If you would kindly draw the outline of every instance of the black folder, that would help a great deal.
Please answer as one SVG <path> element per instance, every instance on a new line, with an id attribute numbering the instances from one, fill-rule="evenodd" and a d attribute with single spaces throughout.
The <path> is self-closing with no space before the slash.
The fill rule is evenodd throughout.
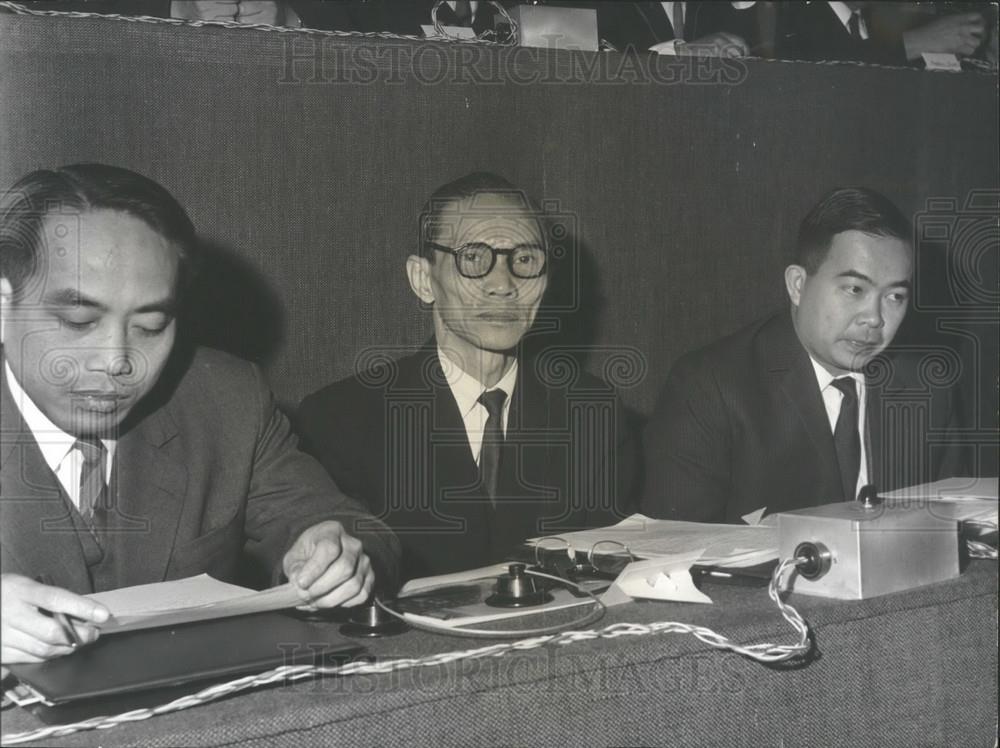
<path id="1" fill-rule="evenodd" d="M 256 614 L 106 635 L 94 643 L 66 656 L 36 664 L 10 665 L 11 672 L 53 706 L 82 703 L 122 711 L 144 702 L 158 703 L 198 689 L 195 682 L 221 681 L 286 665 L 321 664 L 342 661 L 363 651 L 358 644 L 340 635 L 336 626 L 328 623 L 310 623 L 279 611 Z M 135 699 L 137 693 L 145 694 L 145 698 Z"/>

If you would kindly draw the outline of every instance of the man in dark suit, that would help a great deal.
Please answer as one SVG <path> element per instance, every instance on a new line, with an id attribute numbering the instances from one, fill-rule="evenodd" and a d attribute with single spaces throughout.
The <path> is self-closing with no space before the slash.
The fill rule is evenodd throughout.
<path id="1" fill-rule="evenodd" d="M 403 547 L 403 575 L 408 578 L 447 573 L 505 560 L 527 538 L 612 522 L 624 514 L 636 461 L 614 389 L 582 371 L 558 347 L 529 357 L 523 347 L 547 287 L 551 263 L 541 217 L 522 192 L 498 176 L 476 172 L 436 190 L 422 212 L 420 248 L 405 261 L 408 280 L 415 295 L 431 309 L 435 336 L 413 354 L 396 360 L 375 350 L 381 362 L 304 399 L 296 423 L 305 449 L 315 455 L 348 494 L 364 501 L 372 512 L 395 530 Z"/>
<path id="2" fill-rule="evenodd" d="M 67 653 L 71 642 L 49 613 L 66 613 L 83 642 L 93 641 L 109 611 L 82 594 L 206 573 L 226 581 L 243 581 L 258 571 L 267 584 L 287 575 L 305 604 L 320 607 L 360 604 L 371 590 L 375 573 L 393 575 L 399 547 L 385 528 L 339 491 L 317 463 L 301 452 L 256 367 L 219 352 L 174 346 L 177 320 L 195 245 L 194 230 L 183 210 L 161 186 L 131 171 L 102 165 L 86 164 L 30 173 L 4 195 L 0 207 L 0 328 L 3 340 L 0 461 L 0 567 L 2 582 L 2 663 L 32 662 Z"/>
<path id="3" fill-rule="evenodd" d="M 984 4 L 981 12 L 949 13 L 936 17 L 924 17 L 913 28 L 899 29 L 891 14 L 899 7 L 905 11 L 909 4 L 873 3 L 859 0 L 844 2 L 785 2 L 780 7 L 776 54 L 779 58 L 824 61 L 851 61 L 900 66 L 919 61 L 924 52 L 953 54 L 959 57 L 967 57 L 976 52 L 988 35 L 984 14 L 989 14 L 989 6 Z M 922 6 L 933 13 L 933 3 Z"/>
<path id="4" fill-rule="evenodd" d="M 604 2 L 592 3 L 596 10 L 599 36 L 620 51 L 651 51 L 668 54 L 686 54 L 716 56 L 742 56 L 749 53 L 750 47 L 759 36 L 756 17 L 759 10 L 751 3 L 749 8 L 739 9 L 729 2 Z"/>
<path id="5" fill-rule="evenodd" d="M 646 475 L 641 511 L 655 517 L 697 521 L 739 522 L 742 517 L 763 507 L 770 513 L 855 498 L 862 484 L 889 490 L 954 474 L 958 464 L 947 438 L 955 410 L 943 373 L 930 371 L 906 351 L 893 356 L 880 356 L 892 340 L 907 310 L 913 267 L 910 223 L 886 198 L 870 190 L 849 188 L 832 191 L 805 217 L 799 233 L 796 261 L 784 271 L 791 308 L 761 320 L 703 349 L 684 356 L 674 365 L 645 433 Z"/>

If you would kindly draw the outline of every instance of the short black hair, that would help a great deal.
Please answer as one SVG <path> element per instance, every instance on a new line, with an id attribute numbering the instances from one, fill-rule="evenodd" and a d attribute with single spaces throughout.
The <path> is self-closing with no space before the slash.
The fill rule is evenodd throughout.
<path id="1" fill-rule="evenodd" d="M 835 189 L 826 194 L 810 211 L 801 223 L 796 244 L 794 262 L 804 268 L 808 274 L 813 274 L 824 262 L 834 237 L 841 232 L 853 230 L 880 237 L 894 237 L 910 244 L 912 233 L 911 223 L 904 215 L 887 197 L 873 190 L 863 187 L 846 187 Z"/>
<path id="2" fill-rule="evenodd" d="M 83 163 L 30 172 L 0 196 L 0 276 L 9 279 L 15 299 L 19 298 L 27 283 L 39 270 L 39 263 L 44 261 L 41 251 L 44 240 L 41 226 L 49 215 L 62 211 L 77 215 L 86 211 L 101 209 L 119 211 L 139 219 L 178 249 L 180 262 L 180 279 L 182 286 L 189 280 L 196 242 L 195 229 L 184 209 L 166 189 L 149 178 L 124 168 L 95 163 Z"/>
<path id="3" fill-rule="evenodd" d="M 509 195 L 514 202 L 522 206 L 525 211 L 539 220 L 539 229 L 544 238 L 545 234 L 541 212 L 527 193 L 502 176 L 491 172 L 477 171 L 465 175 L 443 185 L 434 191 L 421 208 L 419 223 L 419 254 L 433 263 L 436 255 L 429 243 L 437 241 L 439 229 L 444 215 L 452 210 L 455 202 L 482 194 L 501 195 Z"/>

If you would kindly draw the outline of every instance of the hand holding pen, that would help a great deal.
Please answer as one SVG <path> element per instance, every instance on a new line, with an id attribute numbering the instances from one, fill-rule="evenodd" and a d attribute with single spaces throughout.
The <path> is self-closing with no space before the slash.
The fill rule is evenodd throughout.
<path id="1" fill-rule="evenodd" d="M 37 662 L 69 654 L 77 648 L 95 641 L 99 635 L 98 625 L 109 620 L 110 613 L 106 607 L 85 597 L 52 585 L 50 578 L 43 576 L 33 579 L 18 574 L 2 574 L 0 578 L 0 619 L 0 644 L 0 664 Z"/>

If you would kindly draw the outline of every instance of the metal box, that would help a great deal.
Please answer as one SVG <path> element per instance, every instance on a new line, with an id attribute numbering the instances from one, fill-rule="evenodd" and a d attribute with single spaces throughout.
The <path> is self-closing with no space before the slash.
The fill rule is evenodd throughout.
<path id="1" fill-rule="evenodd" d="M 596 11 L 592 9 L 542 6 L 538 5 L 517 5 L 508 12 L 518 25 L 518 42 L 520 46 L 541 48 L 598 51 L 598 35 Z"/>
<path id="2" fill-rule="evenodd" d="M 798 593 L 841 599 L 864 599 L 953 578 L 959 576 L 959 534 L 957 520 L 935 515 L 925 507 L 866 506 L 860 502 L 843 502 L 778 514 L 778 538 L 780 559 L 796 556 L 801 544 L 810 543 L 828 551 L 825 570 L 810 579 L 801 573 L 793 575 L 791 590 Z"/>

